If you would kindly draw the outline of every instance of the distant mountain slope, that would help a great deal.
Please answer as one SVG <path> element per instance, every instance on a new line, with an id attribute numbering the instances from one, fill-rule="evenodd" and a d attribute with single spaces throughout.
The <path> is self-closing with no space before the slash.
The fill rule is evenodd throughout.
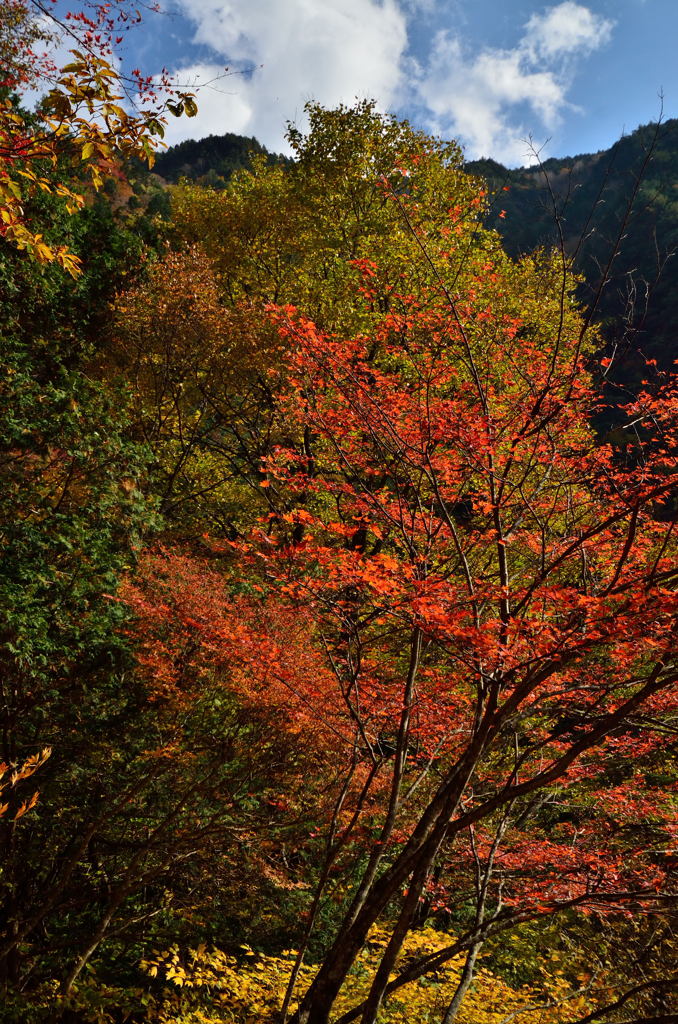
<path id="1" fill-rule="evenodd" d="M 608 344 L 623 356 L 620 366 L 624 383 L 633 384 L 646 372 L 638 353 L 657 360 L 659 366 L 668 370 L 678 357 L 678 260 L 672 255 L 678 246 L 678 120 L 641 127 L 606 151 L 544 162 L 543 166 L 510 171 L 490 159 L 467 163 L 467 171 L 486 177 L 498 196 L 490 220 L 503 237 L 508 251 L 514 255 L 542 246 L 560 245 L 561 232 L 567 254 L 575 257 L 575 266 L 585 279 L 581 297 L 588 303 L 596 296 L 602 275 L 619 243 L 619 252 L 609 269 L 611 279 L 602 292 L 598 306 Z"/>
<path id="2" fill-rule="evenodd" d="M 289 159 L 281 155 L 271 154 L 253 137 L 245 137 L 231 133 L 223 135 L 211 135 L 198 141 L 188 140 L 171 147 L 156 158 L 154 169 L 157 173 L 171 183 L 176 183 L 182 176 L 215 187 L 223 187 L 236 170 L 249 167 L 252 154 L 263 154 L 269 163 L 286 163 Z"/>

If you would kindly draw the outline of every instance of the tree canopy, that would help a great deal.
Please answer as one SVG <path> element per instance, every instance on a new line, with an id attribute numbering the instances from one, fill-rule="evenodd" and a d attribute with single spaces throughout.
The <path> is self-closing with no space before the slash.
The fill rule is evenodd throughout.
<path id="1" fill-rule="evenodd" d="M 463 171 L 460 151 L 362 103 L 330 111 L 311 103 L 308 131 L 290 127 L 291 164 L 273 163 L 260 153 L 216 189 L 185 181 L 171 188 L 169 220 L 155 215 L 141 189 L 133 204 L 90 196 L 79 210 L 71 207 L 79 176 L 60 152 L 21 216 L 22 229 L 62 244 L 78 273 L 8 233 L 0 244 L 0 287 L 13 302 L 0 321 L 4 373 L 0 544 L 2 924 L 0 970 L 7 1022 L 134 1021 L 162 1024 L 350 1024 L 407 1020 L 475 1024 L 658 1020 L 675 1008 L 675 735 L 677 720 L 675 496 L 678 398 L 674 374 L 653 371 L 621 407 L 614 445 L 595 432 L 605 355 L 563 252 L 541 249 L 513 259 L 487 224 L 494 201 L 485 182 Z"/>

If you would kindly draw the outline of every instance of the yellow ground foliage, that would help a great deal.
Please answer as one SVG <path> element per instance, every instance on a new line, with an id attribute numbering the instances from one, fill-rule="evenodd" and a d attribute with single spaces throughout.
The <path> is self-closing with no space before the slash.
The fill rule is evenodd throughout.
<path id="1" fill-rule="evenodd" d="M 203 945 L 183 955 L 176 946 L 165 953 L 155 953 L 141 965 L 149 976 L 165 981 L 163 996 L 152 1011 L 150 1019 L 159 1024 L 269 1024 L 277 1018 L 295 956 L 294 950 L 275 956 L 261 955 L 243 946 L 241 956 L 236 957 Z M 459 1024 L 552 1024 L 570 1019 L 584 1008 L 579 998 L 568 998 L 569 987 L 557 978 L 551 978 L 547 986 L 513 988 L 481 966 L 456 1018 Z M 439 1022 L 458 984 L 464 960 L 459 956 L 434 974 L 402 987 L 387 1002 L 378 1019 L 385 1024 L 421 1024 Z M 365 999 L 388 935 L 375 929 L 339 996 L 333 1016 L 335 1020 Z M 411 934 L 405 945 L 399 966 L 451 944 L 449 934 L 425 928 Z M 301 995 L 314 976 L 313 965 L 302 967 L 296 992 Z"/>

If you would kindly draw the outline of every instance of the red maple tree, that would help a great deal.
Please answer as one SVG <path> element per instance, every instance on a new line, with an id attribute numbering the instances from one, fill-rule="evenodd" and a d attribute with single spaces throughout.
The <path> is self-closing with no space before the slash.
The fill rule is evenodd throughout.
<path id="1" fill-rule="evenodd" d="M 424 300 L 400 295 L 369 336 L 347 340 L 326 336 L 290 309 L 276 314 L 291 351 L 284 385 L 290 424 L 296 424 L 298 443 L 279 447 L 267 463 L 268 483 L 293 510 L 273 519 L 278 542 L 262 551 L 269 577 L 314 613 L 347 706 L 371 758 L 384 762 L 391 782 L 380 835 L 337 937 L 295 1019 L 322 1023 L 369 928 L 387 908 L 400 907 L 392 938 L 361 1019 L 373 1021 L 405 933 L 411 927 L 436 864 L 469 853 L 469 829 L 484 830 L 485 865 L 491 856 L 508 902 L 516 906 L 613 905 L 626 893 L 652 901 L 666 883 L 666 856 L 655 856 L 676 841 L 670 797 L 656 795 L 644 769 L 659 757 L 677 708 L 675 515 L 677 394 L 675 382 L 658 378 L 627 406 L 627 452 L 600 443 L 590 425 L 596 398 L 582 348 L 586 327 L 569 324 L 547 344 L 530 336 L 527 324 L 484 305 L 481 281 L 459 301 L 440 288 Z M 544 797 L 557 808 L 575 807 L 571 815 L 544 814 Z M 368 293 L 379 270 L 363 266 Z M 295 525 L 296 533 L 285 532 L 279 517 Z M 294 495 L 303 495 L 303 508 L 294 512 Z"/>
<path id="2" fill-rule="evenodd" d="M 520 922 L 569 907 L 655 906 L 670 891 L 675 822 L 669 793 L 655 791 L 653 767 L 664 759 L 665 730 L 675 724 L 677 705 L 675 510 L 678 394 L 673 380 L 649 372 L 646 387 L 625 407 L 627 446 L 603 444 L 590 425 L 598 403 L 586 341 L 589 324 L 572 306 L 565 276 L 559 292 L 557 267 L 531 265 L 532 287 L 496 253 L 477 252 L 456 275 L 444 269 L 445 253 L 434 264 L 421 245 L 431 273 L 414 295 L 380 279 L 379 267 L 364 259 L 356 264 L 372 320 L 364 335 L 348 338 L 325 334 L 291 307 L 270 310 L 288 349 L 283 367 L 269 372 L 280 410 L 280 437 L 262 466 L 260 488 L 271 510 L 237 554 L 261 591 L 260 597 L 212 615 L 200 643 L 219 647 L 222 668 L 244 657 L 245 676 L 253 681 L 273 668 L 276 688 L 266 695 L 297 717 L 301 729 L 325 722 L 328 753 L 341 754 L 352 780 L 360 764 L 359 784 L 345 789 L 341 816 L 332 820 L 328 866 L 350 840 L 367 843 L 366 863 L 330 948 L 292 1020 L 300 1024 L 326 1024 L 334 1001 L 373 924 L 385 915 L 393 930 L 367 1001 L 340 1020 L 374 1021 L 385 994 L 466 949 L 470 974 L 480 942 Z M 390 978 L 403 941 L 425 904 L 436 910 L 468 897 L 476 903 L 473 924 L 448 947 Z M 285 656 L 271 646 L 270 622 L 294 613 L 305 628 L 287 631 Z M 308 670 L 311 648 L 318 660 L 314 685 Z M 532 279 L 542 273 L 544 299 Z"/>

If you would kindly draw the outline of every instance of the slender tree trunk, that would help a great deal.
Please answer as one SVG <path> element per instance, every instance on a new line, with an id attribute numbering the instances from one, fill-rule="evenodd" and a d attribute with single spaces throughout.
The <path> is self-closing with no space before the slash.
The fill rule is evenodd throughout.
<path id="1" fill-rule="evenodd" d="M 364 900 L 376 876 L 394 827 L 401 800 L 401 795 L 406 763 L 411 721 L 411 708 L 420 661 L 422 640 L 421 630 L 416 626 L 412 633 L 410 648 L 410 658 L 404 694 L 394 761 L 393 776 L 386 815 L 378 840 L 374 845 L 364 873 L 346 916 L 344 926 L 351 926 L 364 905 Z"/>
<path id="2" fill-rule="evenodd" d="M 68 996 L 74 983 L 105 937 L 112 920 L 131 887 L 129 886 L 119 890 L 110 902 L 90 940 L 84 950 L 76 960 L 62 984 L 61 990 L 64 996 Z"/>
<path id="3" fill-rule="evenodd" d="M 391 866 L 370 887 L 364 898 L 361 908 L 353 920 L 344 922 L 314 981 L 307 992 L 296 1013 L 291 1019 L 292 1024 L 327 1024 L 333 1003 L 354 961 L 363 947 L 370 928 L 378 919 L 389 903 L 413 874 L 419 880 L 419 871 L 423 870 L 423 880 L 446 834 L 468 780 L 470 771 L 461 769 L 441 790 L 420 821 L 411 839 Z"/>
<path id="4" fill-rule="evenodd" d="M 475 943 L 468 952 L 462 973 L 459 983 L 443 1017 L 442 1024 L 452 1024 L 456 1018 L 465 996 L 473 980 L 476 958 L 483 943 Z"/>
<path id="5" fill-rule="evenodd" d="M 298 976 L 306 954 L 322 896 L 333 864 L 352 833 L 376 771 L 376 764 L 372 768 L 360 794 L 354 814 L 345 831 L 335 843 L 336 832 L 339 818 L 355 768 L 354 762 L 342 788 L 334 809 L 327 846 L 325 860 L 317 886 L 300 946 L 289 978 L 280 1013 L 280 1024 L 287 1024 L 289 1010 Z"/>
<path id="6" fill-rule="evenodd" d="M 399 917 L 372 983 L 363 1013 L 362 1024 L 373 1024 L 379 1012 L 390 976 L 393 970 L 405 939 L 414 921 L 422 892 L 428 876 L 430 863 L 425 863 L 418 869 L 411 882 Z M 434 858 L 435 852 L 430 859 Z"/>

